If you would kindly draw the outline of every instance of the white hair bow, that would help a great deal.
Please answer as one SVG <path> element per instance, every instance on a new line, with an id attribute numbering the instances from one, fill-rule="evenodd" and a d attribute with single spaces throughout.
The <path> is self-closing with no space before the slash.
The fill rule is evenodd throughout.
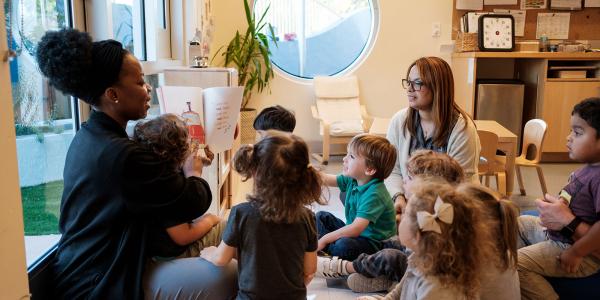
<path id="1" fill-rule="evenodd" d="M 441 228 L 437 221 L 438 219 L 443 222 L 447 224 L 452 224 L 453 220 L 453 207 L 451 204 L 443 202 L 441 198 L 438 196 L 434 205 L 434 215 L 426 211 L 421 211 L 417 212 L 417 222 L 420 229 L 424 232 L 429 231 L 433 231 L 441 234 Z"/>

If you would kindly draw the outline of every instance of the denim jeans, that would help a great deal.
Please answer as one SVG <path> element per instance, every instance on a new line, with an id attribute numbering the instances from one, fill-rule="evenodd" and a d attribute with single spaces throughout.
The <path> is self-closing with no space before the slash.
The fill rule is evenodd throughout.
<path id="1" fill-rule="evenodd" d="M 584 257 L 579 267 L 575 273 L 568 273 L 561 266 L 557 258 L 561 253 L 571 247 L 570 244 L 548 239 L 544 229 L 541 225 L 538 217 L 524 216 L 519 216 L 519 245 L 524 247 L 520 248 L 518 252 L 518 268 L 521 290 L 521 295 L 523 299 L 558 299 L 558 296 L 550 284 L 544 277 L 564 277 L 577 278 L 586 277 L 597 273 L 600 269 L 600 259 L 590 255 Z"/>
<path id="2" fill-rule="evenodd" d="M 352 264 L 357 273 L 372 278 L 382 276 L 394 281 L 399 282 L 404 275 L 407 267 L 407 254 L 399 249 L 383 249 L 373 254 L 362 254 L 352 262 Z"/>
<path id="3" fill-rule="evenodd" d="M 347 237 L 341 238 L 329 244 L 322 250 L 333 256 L 337 256 L 345 260 L 351 261 L 357 258 L 360 254 L 364 253 L 371 254 L 377 252 L 381 246 L 381 242 L 372 240 L 364 237 L 358 236 L 360 237 Z M 345 222 L 339 219 L 329 212 L 319 211 L 316 215 L 316 222 L 318 235 L 319 239 L 325 235 L 346 226 Z"/>

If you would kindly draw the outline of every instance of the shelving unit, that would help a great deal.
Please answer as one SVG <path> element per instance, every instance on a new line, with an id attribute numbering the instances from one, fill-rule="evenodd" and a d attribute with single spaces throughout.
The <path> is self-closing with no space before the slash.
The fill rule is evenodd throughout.
<path id="1" fill-rule="evenodd" d="M 528 120 L 534 118 L 541 118 L 547 122 L 548 128 L 543 150 L 542 161 L 568 161 L 568 153 L 565 145 L 567 136 L 570 130 L 570 113 L 574 105 L 585 98 L 600 96 L 600 53 L 531 52 L 471 52 L 467 53 L 453 53 L 452 58 L 452 64 L 455 80 L 455 98 L 457 103 L 473 116 L 476 96 L 477 79 L 521 79 L 525 84 L 525 89 L 523 113 L 523 125 Z M 585 78 L 559 78 L 560 72 L 566 70 L 586 70 Z"/>

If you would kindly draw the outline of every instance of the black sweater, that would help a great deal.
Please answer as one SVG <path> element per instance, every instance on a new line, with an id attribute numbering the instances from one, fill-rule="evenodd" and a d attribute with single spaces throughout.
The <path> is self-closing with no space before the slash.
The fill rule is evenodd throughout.
<path id="1" fill-rule="evenodd" d="M 142 149 L 129 139 L 124 129 L 109 116 L 101 112 L 93 112 L 89 120 L 76 134 L 67 154 L 64 172 L 64 190 L 62 198 L 59 228 L 62 235 L 54 265 L 56 297 L 67 299 L 143 299 L 142 278 L 147 257 L 148 239 L 152 222 L 164 218 L 174 222 L 184 223 L 204 213 L 210 205 L 211 197 L 209 186 L 203 179 L 195 177 L 186 178 L 153 154 Z"/>

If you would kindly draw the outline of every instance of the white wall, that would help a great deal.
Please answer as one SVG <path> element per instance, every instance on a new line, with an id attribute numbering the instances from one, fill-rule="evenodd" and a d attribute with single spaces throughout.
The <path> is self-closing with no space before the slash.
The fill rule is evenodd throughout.
<path id="1" fill-rule="evenodd" d="M 417 1 L 395 0 L 379 0 L 380 12 L 379 32 L 371 52 L 361 65 L 352 72 L 359 77 L 362 102 L 372 116 L 390 117 L 398 110 L 406 106 L 406 97 L 401 85 L 401 79 L 405 77 L 407 67 L 416 59 L 422 56 L 440 56 L 449 61 L 450 53 L 440 53 L 440 45 L 449 43 L 451 36 L 451 24 L 452 0 L 425 0 Z M 311 117 L 310 105 L 314 103 L 312 87 L 310 83 L 304 83 L 288 79 L 278 72 L 271 86 L 272 94 L 265 93 L 252 97 L 249 106 L 258 109 L 268 106 L 278 104 L 295 111 L 297 119 L 296 133 L 302 137 L 314 147 L 320 147 L 321 138 L 318 132 L 318 122 Z M 215 36 L 211 50 L 213 52 L 232 38 L 236 29 L 243 32 L 246 27 L 243 8 L 243 0 L 212 1 L 214 6 Z M 439 22 L 441 26 L 441 37 L 431 37 L 432 22 Z"/>
<path id="2" fill-rule="evenodd" d="M 26 267 L 24 244 L 23 216 L 20 194 L 16 152 L 16 141 L 13 117 L 12 99 L 10 86 L 9 65 L 2 60 L 7 50 L 5 22 L 3 17 L 0 20 L 0 91 L 3 91 L 0 95 L 0 165 L 3 169 L 0 173 L 0 191 L 2 191 L 2 197 L 0 201 L 0 271 L 0 292 L 2 299 L 24 299 L 29 294 Z M 0 8 L 0 15 L 4 16 L 4 7 L 3 4 Z"/>

